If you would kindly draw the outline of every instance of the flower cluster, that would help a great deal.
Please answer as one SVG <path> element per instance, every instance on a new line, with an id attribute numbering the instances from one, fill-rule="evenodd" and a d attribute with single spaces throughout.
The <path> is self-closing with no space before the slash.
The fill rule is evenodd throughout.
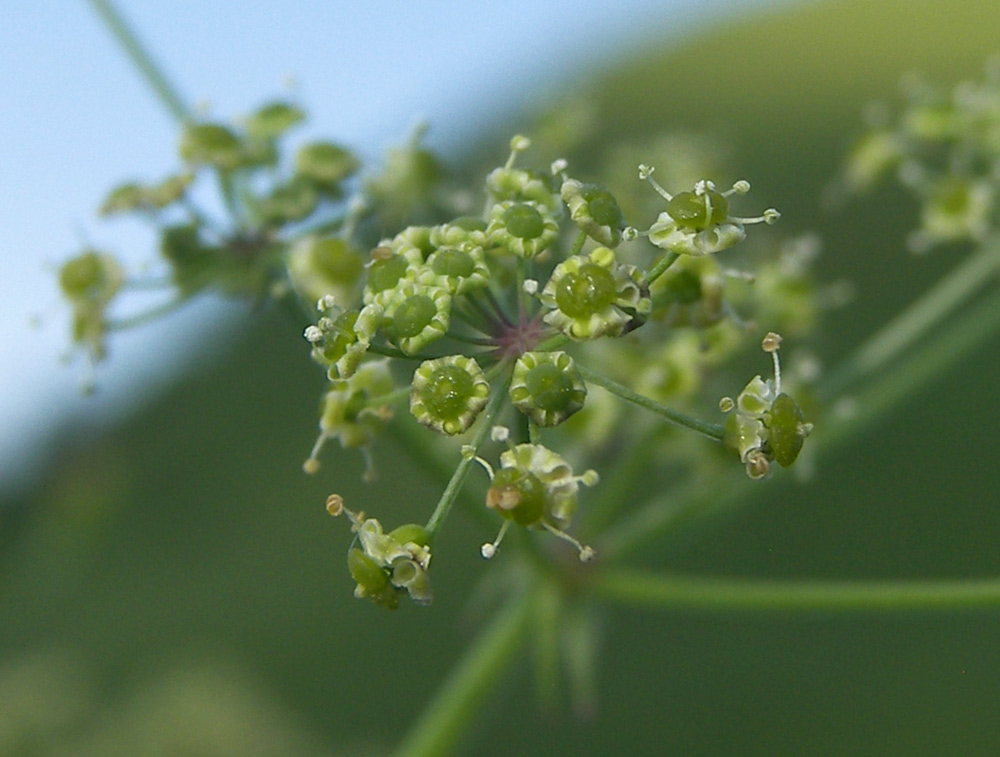
<path id="1" fill-rule="evenodd" d="M 281 159 L 281 139 L 304 115 L 294 106 L 274 103 L 255 112 L 239 128 L 211 122 L 187 124 L 181 140 L 184 171 L 150 187 L 131 183 L 115 190 L 103 205 L 106 213 L 138 213 L 152 218 L 161 232 L 161 250 L 179 301 L 205 289 L 263 300 L 291 298 L 315 305 L 314 315 L 302 334 L 329 381 L 320 401 L 319 434 L 303 469 L 315 474 L 327 440 L 363 451 L 374 479 L 369 449 L 406 401 L 413 420 L 444 437 L 458 437 L 461 453 L 451 480 L 424 526 L 410 524 L 386 533 L 377 519 L 347 510 L 335 494 L 328 503 L 331 513 L 347 512 L 357 539 L 347 555 L 356 595 L 393 609 L 404 594 L 422 605 L 430 602 L 429 566 L 432 544 L 464 485 L 473 461 L 481 462 L 491 478 L 483 506 L 503 520 L 499 535 L 482 547 L 483 557 L 493 557 L 509 527 L 543 531 L 573 545 L 585 563 L 596 554 L 568 532 L 581 490 L 598 482 L 595 470 L 576 475 L 569 460 L 588 453 L 584 440 L 607 443 L 608 395 L 735 448 L 753 478 L 767 472 L 770 461 L 791 465 L 809 430 L 796 403 L 781 391 L 777 362 L 774 382 L 755 378 L 738 397 L 726 426 L 699 420 L 662 403 L 695 395 L 707 365 L 720 364 L 750 328 L 731 305 L 733 280 L 750 287 L 753 277 L 725 267 L 716 255 L 744 241 L 748 225 L 778 220 L 774 209 L 752 218 L 734 215 L 729 203 L 750 191 L 744 180 L 721 192 L 705 178 L 673 195 L 652 178 L 653 168 L 640 166 L 639 177 L 652 185 L 661 206 L 647 229 L 630 225 L 610 189 L 572 177 L 563 159 L 540 171 L 517 165 L 530 140 L 514 136 L 507 161 L 486 174 L 482 213 L 432 214 L 436 163 L 415 143 L 390 155 L 388 173 L 362 184 L 352 180 L 360 165 L 346 149 L 327 141 L 300 145 L 289 167 Z M 74 309 L 74 337 L 100 356 L 107 327 L 106 308 L 129 279 L 111 257 L 90 251 L 63 266 L 60 282 Z M 195 204 L 189 187 L 203 174 L 214 174 L 230 217 L 224 222 L 210 219 Z M 777 288 L 791 281 L 780 269 L 769 281 Z M 402 228 L 392 223 L 399 217 L 421 219 Z M 493 466 L 490 444 L 504 445 Z M 589 367 L 604 362 L 613 377 Z"/>
<path id="2" fill-rule="evenodd" d="M 387 212 L 414 207 L 405 197 L 413 188 L 385 186 L 378 175 L 368 179 L 368 186 L 382 198 L 378 206 L 359 198 L 357 175 L 361 163 L 348 149 L 332 141 L 317 140 L 301 143 L 289 154 L 286 144 L 288 134 L 306 118 L 301 108 L 286 102 L 271 102 L 233 124 L 210 120 L 186 122 L 178 146 L 181 168 L 153 183 L 127 182 L 111 190 L 99 208 L 103 217 L 137 216 L 156 228 L 160 260 L 144 267 L 142 275 L 130 274 L 110 253 L 87 250 L 65 263 L 60 271 L 60 286 L 73 311 L 73 339 L 95 362 L 104 357 L 107 332 L 145 322 L 206 291 L 256 302 L 285 299 L 312 302 L 332 295 L 337 302 L 352 302 L 360 291 L 364 259 L 356 227 L 370 218 L 385 223 Z M 161 293 L 163 301 L 146 310 L 122 314 L 124 294 L 138 290 Z M 421 203 L 433 196 L 430 163 L 416 161 L 423 168 L 410 171 L 409 180 L 420 187 Z M 424 153 L 416 144 L 394 153 L 398 162 Z M 203 202 L 214 186 L 217 202 Z M 224 212 L 209 212 L 205 206 L 219 205 Z M 119 317 L 108 317 L 113 308 Z"/>
<path id="3" fill-rule="evenodd" d="M 720 402 L 720 409 L 730 414 L 726 422 L 723 443 L 737 452 L 750 477 L 756 479 L 765 477 L 770 471 L 772 460 L 787 468 L 794 462 L 802 449 L 805 439 L 812 430 L 812 424 L 806 423 L 800 407 L 792 397 L 782 391 L 780 363 L 778 356 L 781 337 L 773 332 L 766 334 L 761 347 L 772 355 L 774 367 L 774 379 L 764 380 L 757 374 L 735 398 L 725 397 Z"/>
<path id="4" fill-rule="evenodd" d="M 475 435 L 463 447 L 462 462 L 426 525 L 431 543 L 464 481 L 469 460 L 478 460 L 491 475 L 485 505 L 504 519 L 500 534 L 482 547 L 483 556 L 492 558 L 510 525 L 545 531 L 573 544 L 584 562 L 595 554 L 567 532 L 582 483 L 592 487 L 599 478 L 594 470 L 576 476 L 569 462 L 541 438 L 586 409 L 592 382 L 615 393 L 617 384 L 581 367 L 569 347 L 585 348 L 639 333 L 648 322 L 701 331 L 727 320 L 739 321 L 726 303 L 726 279 L 741 276 L 723 268 L 713 256 L 745 239 L 747 224 L 776 221 L 776 210 L 751 219 L 729 214 L 728 197 L 749 191 L 746 181 L 721 194 L 710 181 L 699 181 L 692 191 L 671 195 L 651 178 L 652 168 L 639 169 L 668 206 L 645 232 L 629 225 L 610 190 L 569 177 L 565 160 L 554 161 L 547 173 L 520 168 L 516 159 L 531 143 L 520 135 L 512 140 L 508 162 L 488 174 L 485 184 L 486 203 L 481 216 L 462 215 L 437 225 L 408 227 L 375 243 L 365 261 L 360 296 L 353 302 L 325 298 L 318 304 L 322 317 L 305 331 L 316 361 L 325 367 L 332 384 L 321 421 L 321 435 L 306 468 L 315 471 L 320 441 L 336 436 L 348 447 L 372 438 L 392 402 L 408 397 L 410 414 L 421 424 L 446 436 Z M 751 419 L 744 401 L 737 419 L 745 426 L 757 422 L 756 437 L 738 449 L 745 463 L 773 459 L 789 465 L 796 455 L 783 446 L 781 414 L 788 398 L 778 390 L 764 397 L 767 407 Z M 357 381 L 367 365 L 379 366 L 380 376 L 388 376 L 387 361 L 399 365 L 400 388 L 384 383 L 371 392 L 372 380 Z M 481 453 L 490 440 L 508 445 L 495 469 Z M 692 420 L 690 424 L 729 444 L 731 431 Z M 505 404 L 521 414 L 521 420 L 509 427 L 495 424 Z M 638 249 L 646 238 L 662 251 L 643 267 Z M 649 340 L 665 338 L 654 328 Z M 637 402 L 632 394 L 619 392 L 625 400 Z"/>
<path id="5" fill-rule="evenodd" d="M 1000 192 L 1000 176 L 996 169 L 1000 153 L 1000 67 L 992 65 L 983 81 L 968 81 L 949 89 L 935 87 L 911 76 L 904 82 L 903 93 L 908 102 L 895 119 L 884 106 L 873 106 L 869 116 L 870 130 L 855 146 L 843 176 L 845 187 L 854 191 L 867 189 L 888 174 L 894 173 L 900 182 L 919 198 L 921 203 L 920 226 L 910 237 L 910 248 L 921 253 L 936 245 L 965 241 L 978 242 L 997 227 L 996 200 Z"/>

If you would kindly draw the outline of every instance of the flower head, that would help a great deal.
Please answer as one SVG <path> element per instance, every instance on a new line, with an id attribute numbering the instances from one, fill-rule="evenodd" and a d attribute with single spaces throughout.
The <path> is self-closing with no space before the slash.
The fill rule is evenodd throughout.
<path id="1" fill-rule="evenodd" d="M 659 247 L 678 254 L 703 255 L 715 253 L 729 248 L 742 241 L 746 237 L 745 224 L 764 222 L 770 224 L 776 222 L 780 216 L 777 210 L 767 209 L 762 216 L 755 218 L 743 218 L 730 215 L 728 198 L 735 194 L 746 194 L 749 190 L 749 183 L 744 181 L 736 182 L 731 189 L 725 192 L 719 192 L 711 181 L 703 180 L 696 183 L 694 190 L 672 195 L 667 192 L 652 178 L 653 168 L 640 165 L 640 177 L 646 179 L 667 202 L 667 209 L 658 216 L 657 220 L 648 231 L 649 240 Z"/>
<path id="2" fill-rule="evenodd" d="M 545 321 L 575 340 L 592 339 L 605 335 L 614 336 L 620 335 L 635 316 L 649 313 L 651 306 L 650 299 L 635 280 L 635 268 L 618 262 L 613 251 L 606 247 L 598 247 L 586 255 L 574 256 L 558 264 L 538 298 L 549 311 L 544 317 Z"/>
<path id="3" fill-rule="evenodd" d="M 428 574 L 431 559 L 430 536 L 425 527 L 415 524 L 405 524 L 386 534 L 378 519 L 368 518 L 361 512 L 355 513 L 344 507 L 340 495 L 331 495 L 327 500 L 327 509 L 334 517 L 345 512 L 351 521 L 359 546 L 350 548 L 348 555 L 348 568 L 356 584 L 354 595 L 359 598 L 369 598 L 376 604 L 391 609 L 397 609 L 400 595 L 405 593 L 415 602 L 422 605 L 430 605 L 433 597 Z"/>
<path id="4" fill-rule="evenodd" d="M 806 423 L 801 410 L 795 400 L 781 390 L 780 365 L 777 354 L 781 339 L 777 334 L 768 333 L 763 340 L 763 349 L 772 354 L 775 374 L 773 379 L 764 380 L 759 375 L 754 377 L 739 394 L 735 401 L 727 397 L 720 401 L 720 408 L 730 413 L 724 427 L 723 443 L 738 453 L 750 477 L 756 479 L 765 477 L 770 471 L 772 460 L 785 467 L 790 466 L 798 456 L 805 439 L 812 430 L 812 424 Z"/>

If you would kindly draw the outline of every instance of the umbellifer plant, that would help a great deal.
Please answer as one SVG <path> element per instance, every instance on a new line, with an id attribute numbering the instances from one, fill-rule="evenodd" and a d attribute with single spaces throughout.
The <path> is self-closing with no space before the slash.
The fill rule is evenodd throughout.
<path id="1" fill-rule="evenodd" d="M 777 210 L 742 211 L 751 185 L 742 179 L 725 188 L 706 175 L 683 185 L 641 163 L 634 172 L 658 207 L 648 219 L 627 218 L 615 194 L 633 189 L 597 185 L 555 154 L 534 158 L 527 136 L 513 136 L 506 159 L 467 186 L 478 205 L 454 204 L 418 134 L 375 175 L 338 142 L 312 142 L 286 157 L 282 138 L 306 116 L 297 104 L 271 101 L 235 124 L 197 120 L 167 91 L 182 124 L 179 171 L 155 184 L 118 186 L 101 205 L 103 214 L 139 213 L 157 223 L 174 306 L 204 292 L 289 305 L 295 327 L 329 381 L 320 400 L 318 436 L 302 467 L 310 475 L 323 475 L 328 441 L 363 453 L 388 433 L 452 466 L 423 522 L 398 523 L 390 502 L 380 500 L 377 513 L 331 492 L 325 508 L 349 524 L 345 559 L 357 597 L 394 610 L 403 602 L 431 605 L 436 540 L 457 502 L 480 515 L 492 532 L 470 547 L 511 575 L 512 594 L 401 748 L 415 754 L 447 750 L 465 706 L 533 631 L 543 651 L 575 661 L 580 696 L 588 696 L 595 636 L 577 606 L 588 597 L 661 605 L 883 608 L 996 604 L 1000 594 L 994 582 L 864 584 L 701 583 L 635 568 L 629 559 L 689 513 L 750 496 L 757 481 L 815 461 L 810 435 L 829 451 L 890 405 L 902 375 L 931 375 L 1000 326 L 1000 312 L 989 303 L 956 316 L 949 334 L 926 338 L 931 327 L 957 312 L 994 268 L 1000 86 L 989 80 L 949 92 L 914 86 L 900 119 L 880 118 L 849 160 L 841 187 L 857 192 L 892 174 L 923 200 L 921 224 L 910 243 L 922 252 L 940 243 L 971 239 L 977 247 L 927 294 L 869 339 L 841 365 L 817 373 L 806 349 L 818 314 L 831 299 L 809 269 L 818 247 L 811 239 L 754 241 L 756 224 L 773 225 Z M 73 310 L 73 338 L 95 363 L 104 357 L 108 333 L 144 320 L 111 318 L 133 279 L 110 253 L 90 249 L 64 263 L 58 281 Z M 214 219 L 196 205 L 191 188 L 198 182 L 215 182 L 227 217 Z M 865 406 L 865 415 L 836 411 L 848 397 Z M 781 362 L 782 334 L 789 338 L 792 359 Z M 742 376 L 733 365 L 763 364 Z M 570 637 L 556 633 L 564 625 L 578 628 Z"/>

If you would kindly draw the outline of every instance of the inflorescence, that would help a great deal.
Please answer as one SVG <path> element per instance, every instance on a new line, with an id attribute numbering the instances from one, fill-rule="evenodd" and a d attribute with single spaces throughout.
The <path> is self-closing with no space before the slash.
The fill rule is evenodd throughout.
<path id="1" fill-rule="evenodd" d="M 188 124 L 180 144 L 186 170 L 154 186 L 123 185 L 105 201 L 103 213 L 137 213 L 156 223 L 172 284 L 181 299 L 206 288 L 254 300 L 292 298 L 309 303 L 314 321 L 303 330 L 314 361 L 323 367 L 329 380 L 320 405 L 319 435 L 303 469 L 318 472 L 324 443 L 335 439 L 348 448 L 367 451 L 406 402 L 414 420 L 442 436 L 461 438 L 456 472 L 426 524 L 408 524 L 386 533 L 378 520 L 347 509 L 338 494 L 327 500 L 330 513 L 348 515 L 356 539 L 347 556 L 357 595 L 393 609 L 404 594 L 422 605 L 432 600 L 428 573 L 433 542 L 475 461 L 490 477 L 484 506 L 500 517 L 500 533 L 481 547 L 483 557 L 493 558 L 510 526 L 545 531 L 574 546 L 582 562 L 594 560 L 596 551 L 569 534 L 580 491 L 599 482 L 593 469 L 577 474 L 565 457 L 550 448 L 557 427 L 578 417 L 600 427 L 601 403 L 591 404 L 593 385 L 732 448 L 753 479 L 768 474 L 772 460 L 786 467 L 795 460 L 810 429 L 799 406 L 782 388 L 775 333 L 767 335 L 764 348 L 774 355 L 774 379 L 753 378 L 734 400 L 724 399 L 725 424 L 697 420 L 662 403 L 689 395 L 709 361 L 726 352 L 734 337 L 711 331 L 725 322 L 744 333 L 753 327 L 735 314 L 753 277 L 722 267 L 715 255 L 744 242 L 750 224 L 773 224 L 780 215 L 772 208 L 755 217 L 734 216 L 729 205 L 751 189 L 745 180 L 722 192 L 708 179 L 673 195 L 655 180 L 651 166 L 639 166 L 639 178 L 651 185 L 661 204 L 654 221 L 643 231 L 629 224 L 609 189 L 571 177 L 564 159 L 539 172 L 516 165 L 531 141 L 514 136 L 508 161 L 486 175 L 484 210 L 425 225 L 410 225 L 391 236 L 363 241 L 391 219 L 431 208 L 434 191 L 426 156 L 415 143 L 394 157 L 396 168 L 354 189 L 358 161 L 334 143 L 314 142 L 299 148 L 291 169 L 282 174 L 279 139 L 303 117 L 293 106 L 278 104 L 263 107 L 238 128 L 211 123 Z M 74 310 L 74 339 L 96 359 L 103 356 L 111 303 L 130 281 L 111 255 L 91 250 L 63 265 L 59 281 Z M 214 174 L 231 218 L 215 222 L 196 207 L 188 187 L 202 174 Z M 768 282 L 791 289 L 802 267 L 791 264 L 761 268 Z M 634 365 L 624 384 L 593 369 L 603 361 L 617 378 L 623 365 Z M 638 361 L 601 346 L 614 343 L 643 353 Z M 506 446 L 494 459 L 485 449 L 495 444 Z"/>

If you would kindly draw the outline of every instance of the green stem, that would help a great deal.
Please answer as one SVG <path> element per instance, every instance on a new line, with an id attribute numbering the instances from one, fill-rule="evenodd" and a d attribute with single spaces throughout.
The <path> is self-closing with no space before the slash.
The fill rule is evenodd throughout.
<path id="1" fill-rule="evenodd" d="M 445 486 L 455 470 L 451 459 L 439 454 L 439 448 L 435 445 L 428 445 L 426 435 L 429 431 L 424 427 L 407 419 L 398 419 L 393 428 L 392 441 L 415 463 L 419 470 Z M 462 489 L 459 497 L 465 506 L 466 511 L 472 514 L 483 527 L 489 529 L 495 527 L 495 521 L 484 504 L 482 492 L 476 495 L 467 487 Z"/>
<path id="2" fill-rule="evenodd" d="M 463 456 L 447 485 L 434 511 L 426 524 L 426 528 L 432 539 L 436 536 L 460 492 L 474 460 L 472 454 Z M 497 388 L 491 397 L 487 406 L 479 420 L 479 424 L 471 441 L 470 445 L 476 454 L 492 428 L 500 409 L 507 394 L 507 384 L 505 380 L 502 387 Z"/>
<path id="3" fill-rule="evenodd" d="M 877 377 L 869 381 L 864 390 L 852 397 L 853 411 L 845 417 L 838 418 L 825 429 L 820 429 L 817 441 L 822 443 L 823 449 L 835 447 L 856 436 L 860 430 L 880 419 L 889 411 L 928 385 L 946 371 L 955 367 L 959 361 L 1000 330 L 1000 297 L 993 295 L 985 298 L 967 310 L 932 339 L 928 340 L 904 359 L 899 359 Z"/>
<path id="4" fill-rule="evenodd" d="M 568 257 L 574 256 L 580 254 L 585 243 L 588 238 L 587 232 L 581 231 L 576 238 L 571 249 L 570 249 Z"/>
<path id="5" fill-rule="evenodd" d="M 473 726 L 476 712 L 482 707 L 500 675 L 509 667 L 526 640 L 530 614 L 534 599 L 532 593 L 526 593 L 506 607 L 478 637 L 422 712 L 419 718 L 395 753 L 399 757 L 425 757 L 454 754 L 454 747 L 466 730 Z"/>
<path id="6" fill-rule="evenodd" d="M 672 266 L 680 256 L 677 252 L 668 252 L 661 256 L 656 262 L 650 270 L 645 275 L 642 282 L 644 286 L 648 287 Z"/>
<path id="7" fill-rule="evenodd" d="M 872 336 L 834 373 L 822 385 L 824 397 L 837 397 L 863 377 L 873 373 L 896 358 L 902 352 L 958 307 L 967 301 L 979 289 L 993 282 L 995 273 L 1000 265 L 1000 239 L 994 238 L 964 260 L 927 292 Z"/>
<path id="8" fill-rule="evenodd" d="M 128 317 L 106 321 L 105 327 L 108 332 L 126 330 L 152 322 L 178 309 L 189 301 L 189 295 L 179 295 L 159 305 L 137 314 Z"/>
<path id="9" fill-rule="evenodd" d="M 154 61 L 147 49 L 143 46 L 110 0 L 87 0 L 136 68 L 144 78 L 158 98 L 176 120 L 183 123 L 192 120 L 192 115 L 175 89 Z"/>
<path id="10" fill-rule="evenodd" d="M 761 579 L 726 579 L 663 575 L 631 569 L 607 569 L 590 584 L 595 594 L 609 600 L 630 605 L 659 606 L 664 608 L 729 611 L 879 611 L 950 610 L 965 608 L 1000 608 L 1000 578 L 982 579 L 925 581 L 781 581 Z"/>
<path id="11" fill-rule="evenodd" d="M 695 431 L 714 440 L 719 441 L 723 438 L 724 429 L 721 425 L 708 423 L 674 410 L 652 399 L 640 394 L 617 382 L 578 363 L 577 367 L 585 381 L 599 386 L 625 400 L 659 415 L 675 424 Z"/>

